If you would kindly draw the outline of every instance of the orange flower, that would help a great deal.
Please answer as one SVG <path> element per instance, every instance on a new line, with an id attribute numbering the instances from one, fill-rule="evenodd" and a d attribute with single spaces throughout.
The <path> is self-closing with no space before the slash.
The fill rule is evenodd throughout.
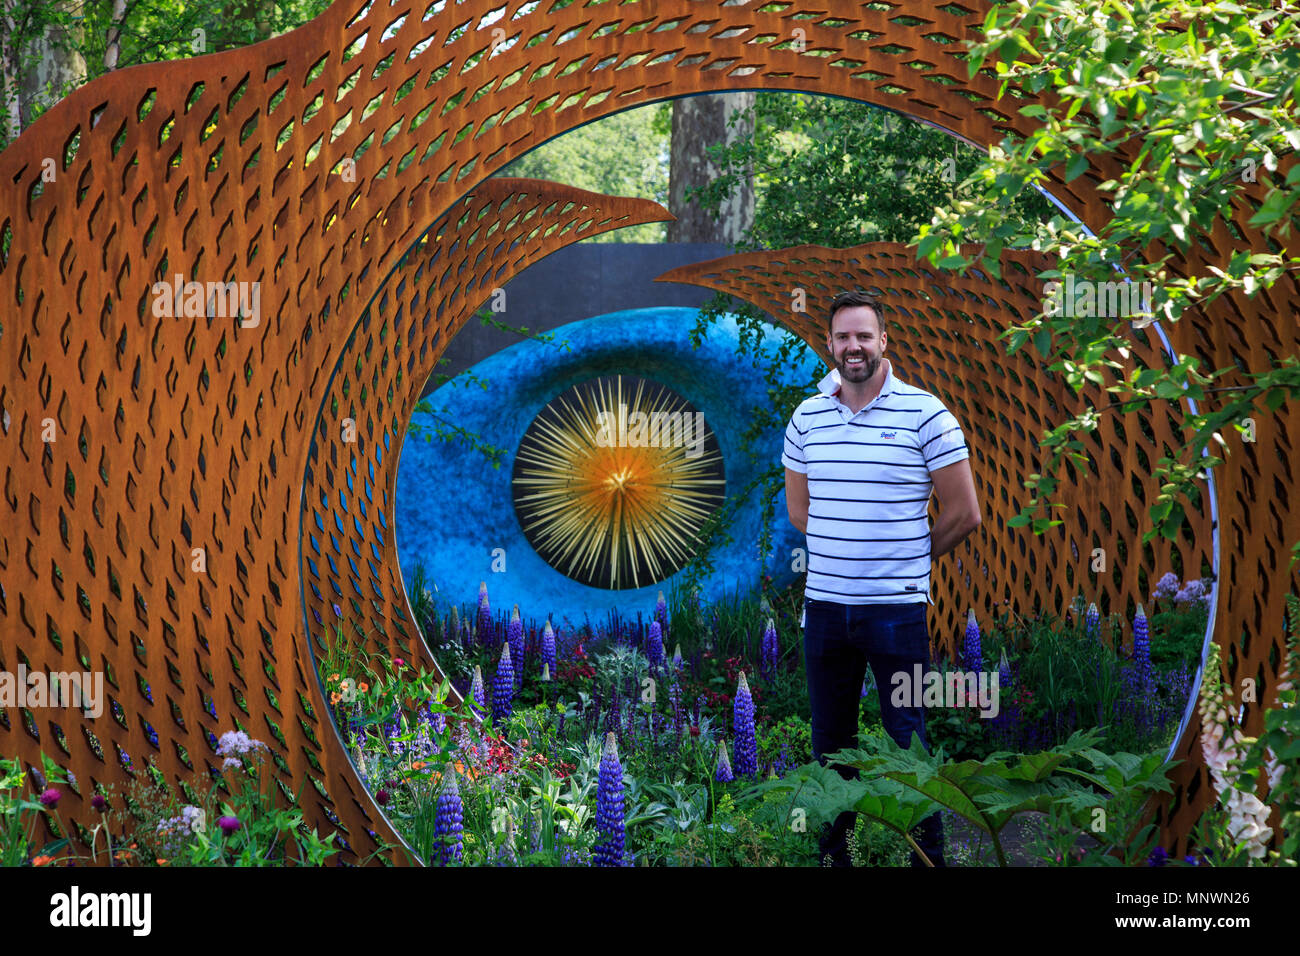
<path id="1" fill-rule="evenodd" d="M 412 770 L 422 770 L 426 765 L 426 761 L 415 761 L 412 765 Z"/>
<path id="2" fill-rule="evenodd" d="M 337 681 L 340 679 L 340 675 L 338 673 L 330 674 L 329 681 Z"/>
<path id="3" fill-rule="evenodd" d="M 361 682 L 357 685 L 360 692 L 364 693 L 368 692 L 369 688 L 368 684 L 364 682 Z"/>
<path id="4" fill-rule="evenodd" d="M 341 698 L 341 695 L 337 692 L 331 692 L 330 697 L 330 701 L 331 705 L 337 704 Z"/>
<path id="5" fill-rule="evenodd" d="M 54 857 L 46 855 L 40 855 L 33 858 L 32 863 L 33 866 L 44 866 L 50 863 L 54 862 Z"/>
<path id="6" fill-rule="evenodd" d="M 169 860 L 162 858 L 158 858 L 156 861 L 159 866 L 164 866 L 168 865 Z"/>

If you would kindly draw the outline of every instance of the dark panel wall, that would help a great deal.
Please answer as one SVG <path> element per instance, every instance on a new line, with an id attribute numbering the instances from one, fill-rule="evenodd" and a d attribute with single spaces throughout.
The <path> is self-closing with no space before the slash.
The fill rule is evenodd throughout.
<path id="1" fill-rule="evenodd" d="M 732 252 L 728 245 L 709 243 L 651 244 L 580 243 L 561 249 L 522 272 L 504 286 L 506 311 L 494 317 L 513 327 L 525 326 L 533 332 L 546 332 L 571 322 L 618 310 L 658 306 L 699 307 L 714 295 L 702 287 L 673 283 L 655 283 L 653 278 L 672 268 L 723 256 Z M 446 364 L 438 366 L 437 373 L 455 375 L 522 338 L 471 319 L 448 346 L 444 356 Z M 423 395 L 433 390 L 426 386 Z"/>

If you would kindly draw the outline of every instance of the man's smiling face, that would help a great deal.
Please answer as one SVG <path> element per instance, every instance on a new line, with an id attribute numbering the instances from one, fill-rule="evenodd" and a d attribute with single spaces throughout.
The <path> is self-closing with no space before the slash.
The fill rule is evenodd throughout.
<path id="1" fill-rule="evenodd" d="M 828 344 L 832 358 L 843 382 L 866 382 L 874 376 L 880 367 L 887 344 L 887 333 L 881 329 L 878 318 L 870 306 L 845 306 L 835 312 Z"/>

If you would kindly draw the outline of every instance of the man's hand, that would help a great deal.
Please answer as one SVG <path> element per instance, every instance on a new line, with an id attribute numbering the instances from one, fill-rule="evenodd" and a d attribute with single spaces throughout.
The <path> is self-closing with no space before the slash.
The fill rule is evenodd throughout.
<path id="1" fill-rule="evenodd" d="M 933 559 L 949 552 L 981 524 L 981 514 L 968 458 L 931 472 L 932 483 L 941 508 L 940 514 L 931 531 L 931 554 Z M 787 469 L 787 497 L 789 498 L 789 473 Z M 805 483 L 805 514 L 807 500 Z"/>
<path id="2" fill-rule="evenodd" d="M 809 492 L 807 475 L 792 470 L 787 467 L 785 471 L 785 486 L 789 519 L 796 528 L 806 534 L 807 530 L 809 509 Z"/>

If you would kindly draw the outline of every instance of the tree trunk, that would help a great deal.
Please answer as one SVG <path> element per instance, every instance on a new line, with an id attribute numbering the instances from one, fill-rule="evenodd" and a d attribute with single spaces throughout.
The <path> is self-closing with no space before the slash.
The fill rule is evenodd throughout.
<path id="1" fill-rule="evenodd" d="M 691 96 L 673 101 L 670 155 L 669 211 L 678 218 L 667 225 L 667 242 L 737 242 L 753 222 L 754 196 L 752 173 L 721 205 L 716 221 L 698 202 L 686 200 L 687 188 L 702 188 L 720 172 L 707 156 L 707 147 L 753 135 L 753 120 L 740 121 L 733 127 L 728 127 L 727 119 L 736 112 L 753 106 L 755 93 L 749 92 Z"/>
<path id="2" fill-rule="evenodd" d="M 37 36 L 23 36 L 11 34 L 8 38 L 9 52 L 16 56 L 8 65 L 15 70 L 18 80 L 18 124 L 22 128 L 29 126 L 35 118 L 87 80 L 87 64 L 80 50 L 83 30 L 78 22 L 76 26 L 51 23 Z M 71 10 L 70 2 L 55 5 L 65 10 Z"/>
<path id="3" fill-rule="evenodd" d="M 125 19 L 127 8 L 126 0 L 113 0 L 110 23 L 106 32 L 106 46 L 103 61 L 105 73 L 116 69 L 120 58 L 120 48 L 121 26 Z"/>

